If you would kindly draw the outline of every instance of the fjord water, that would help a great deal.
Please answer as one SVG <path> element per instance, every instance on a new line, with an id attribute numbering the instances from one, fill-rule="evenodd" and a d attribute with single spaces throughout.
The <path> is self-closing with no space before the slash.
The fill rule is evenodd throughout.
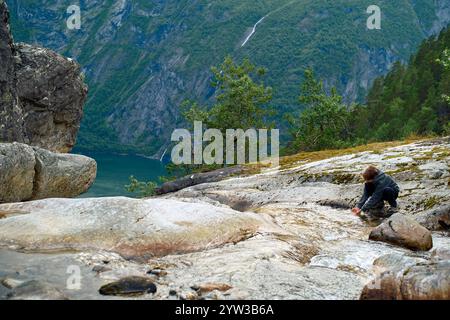
<path id="1" fill-rule="evenodd" d="M 129 178 L 132 174 L 140 181 L 151 181 L 158 182 L 160 176 L 166 175 L 164 164 L 157 160 L 151 159 L 144 157 L 132 155 L 122 155 L 109 153 L 91 152 L 84 152 L 74 149 L 74 153 L 84 155 L 95 159 L 97 163 L 97 177 L 91 188 L 84 194 L 80 196 L 84 198 L 89 197 L 125 196 L 136 196 L 126 191 L 124 186 L 129 184 Z"/>

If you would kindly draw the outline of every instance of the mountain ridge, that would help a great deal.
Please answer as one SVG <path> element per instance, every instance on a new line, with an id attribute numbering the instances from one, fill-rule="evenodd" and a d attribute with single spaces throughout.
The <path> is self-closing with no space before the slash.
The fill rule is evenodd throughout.
<path id="1" fill-rule="evenodd" d="M 441 0 L 433 1 L 403 0 L 395 5 L 387 1 L 378 1 L 383 13 L 382 30 L 366 30 L 367 8 L 371 1 L 346 1 L 320 2 L 308 0 L 288 1 L 281 0 L 253 2 L 230 0 L 218 2 L 202 1 L 132 1 L 126 0 L 80 1 L 82 25 L 80 30 L 70 31 L 65 26 L 67 2 L 62 0 L 44 1 L 39 6 L 30 1 L 8 1 L 12 14 L 13 32 L 17 40 L 38 43 L 74 58 L 83 66 L 91 90 L 87 104 L 78 143 L 81 148 L 145 154 L 156 157 L 161 155 L 167 146 L 172 128 L 185 125 L 178 111 L 179 105 L 186 97 L 208 103 L 215 94 L 210 85 L 210 65 L 217 65 L 228 53 L 238 60 L 249 56 L 254 63 L 268 68 L 268 84 L 275 88 L 273 105 L 281 114 L 302 108 L 296 103 L 303 70 L 311 65 L 328 88 L 336 85 L 348 101 L 362 101 L 373 80 L 387 72 L 396 60 L 407 61 L 423 39 L 440 31 L 450 20 L 450 4 Z M 241 46 L 254 24 L 268 13 L 245 46 Z"/>

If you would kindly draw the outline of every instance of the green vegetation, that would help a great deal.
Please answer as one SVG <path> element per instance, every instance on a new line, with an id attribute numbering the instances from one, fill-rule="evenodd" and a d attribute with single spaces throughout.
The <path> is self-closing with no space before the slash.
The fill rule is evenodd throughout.
<path id="1" fill-rule="evenodd" d="M 346 147 L 374 141 L 389 141 L 403 139 L 412 136 L 441 135 L 450 134 L 450 103 L 448 95 L 450 91 L 450 64 L 448 47 L 450 43 L 450 28 L 443 31 L 437 38 L 433 37 L 425 41 L 420 47 L 418 53 L 413 56 L 407 66 L 397 62 L 391 71 L 384 77 L 376 79 L 374 84 L 368 95 L 367 105 L 357 105 L 345 106 L 335 88 L 331 87 L 331 94 L 326 93 L 321 82 L 315 80 L 311 70 L 307 70 L 301 90 L 300 102 L 307 106 L 306 110 L 299 115 L 290 115 L 292 141 L 286 151 L 290 152 L 307 151 Z"/>
<path id="2" fill-rule="evenodd" d="M 301 114 L 291 114 L 287 117 L 291 127 L 292 140 L 284 152 L 288 154 L 309 151 L 319 151 L 319 153 L 310 152 L 304 157 L 297 155 L 281 159 L 282 168 L 294 162 L 315 160 L 343 154 L 334 150 L 346 148 L 345 152 L 371 151 L 376 152 L 396 143 L 364 146 L 351 149 L 347 148 L 378 141 L 409 140 L 427 135 L 445 134 L 449 124 L 449 104 L 445 97 L 445 93 L 450 92 L 450 70 L 448 56 L 449 52 L 445 47 L 450 41 L 450 28 L 443 31 L 438 38 L 426 40 L 416 55 L 412 57 L 409 65 L 396 64 L 394 68 L 387 76 L 377 79 L 369 95 L 367 105 L 345 105 L 334 87 L 327 94 L 322 82 L 315 79 L 313 71 L 308 68 L 305 72 L 304 81 L 301 86 L 299 103 L 307 107 Z M 220 67 L 212 69 L 214 76 L 213 85 L 217 88 L 216 103 L 210 108 L 191 102 L 184 105 L 184 115 L 191 124 L 197 120 L 203 121 L 207 127 L 218 128 L 223 132 L 228 128 L 236 128 L 269 127 L 267 120 L 270 110 L 267 105 L 271 100 L 271 88 L 265 86 L 261 79 L 259 83 L 252 79 L 264 75 L 264 70 L 258 68 L 245 59 L 242 64 L 237 64 L 228 56 Z M 171 171 L 186 174 L 195 171 L 215 169 L 207 166 L 172 166 Z M 416 166 L 412 165 L 396 170 L 393 174 L 410 170 L 417 171 Z M 426 76 L 429 70 L 435 71 L 430 79 Z M 424 76 L 426 81 L 419 81 L 420 75 Z M 345 182 L 353 177 L 342 177 Z M 253 170 L 259 170 L 257 165 Z"/>
<path id="3" fill-rule="evenodd" d="M 209 66 L 218 64 L 229 54 L 240 64 L 247 56 L 254 63 L 267 69 L 265 84 L 274 88 L 271 104 L 279 113 L 273 119 L 281 130 L 282 143 L 289 139 L 288 124 L 281 116 L 289 112 L 300 113 L 306 106 L 298 103 L 298 85 L 303 80 L 304 70 L 311 68 L 318 78 L 325 80 L 326 91 L 335 86 L 338 92 L 345 93 L 345 101 L 356 100 L 363 103 L 367 88 L 366 82 L 371 83 L 374 75 L 384 74 L 387 70 L 387 63 L 393 59 L 406 61 L 426 36 L 436 20 L 436 3 L 432 1 L 382 0 L 377 1 L 383 12 L 382 30 L 366 30 L 366 8 L 373 4 L 373 0 L 342 0 L 328 1 L 306 0 L 271 0 L 249 1 L 234 0 L 212 1 L 168 0 L 159 2 L 139 0 L 128 2 L 122 11 L 117 9 L 117 1 L 108 0 L 91 5 L 82 2 L 82 30 L 68 31 L 65 25 L 67 2 L 63 1 L 12 1 L 7 1 L 11 12 L 12 29 L 16 41 L 35 43 L 54 49 L 77 60 L 83 67 L 90 90 L 77 146 L 84 149 L 153 155 L 167 145 L 172 129 L 185 124 L 177 109 L 180 102 L 187 98 L 197 101 L 201 105 L 214 105 L 214 89 L 208 86 Z M 264 16 L 266 17 L 245 47 L 240 46 L 253 25 Z M 394 136 L 388 128 L 376 133 L 380 137 Z M 163 107 L 155 108 L 155 101 L 162 101 Z M 360 75 L 368 73 L 363 80 Z"/>
<path id="4" fill-rule="evenodd" d="M 440 197 L 436 196 L 432 196 L 429 198 L 425 199 L 419 203 L 419 206 L 423 206 L 425 210 L 427 210 L 431 209 L 440 203 L 442 199 Z"/>
<path id="5" fill-rule="evenodd" d="M 407 66 L 397 62 L 390 73 L 386 76 L 376 80 L 373 87 L 369 93 L 367 101 L 367 109 L 360 113 L 369 121 L 360 120 L 359 123 L 365 124 L 358 130 L 366 132 L 365 137 L 380 140 L 391 140 L 406 137 L 412 134 L 438 134 L 450 134 L 450 105 L 446 95 L 450 92 L 450 72 L 447 48 L 450 44 L 450 29 L 446 29 L 436 38 L 432 37 L 424 42 L 417 53 L 411 59 Z"/>
<path id="6" fill-rule="evenodd" d="M 310 151 L 343 147 L 348 146 L 349 134 L 349 125 L 350 115 L 346 105 L 342 103 L 342 97 L 337 94 L 337 90 L 333 87 L 329 96 L 325 91 L 322 82 L 317 81 L 314 77 L 313 71 L 308 69 L 305 73 L 305 80 L 302 85 L 301 90 L 300 102 L 308 107 L 297 117 L 290 115 L 287 117 L 291 127 L 291 132 L 293 137 L 292 142 L 287 150 L 296 151 Z"/>
<path id="7" fill-rule="evenodd" d="M 146 182 L 138 181 L 134 176 L 130 176 L 130 184 L 125 186 L 125 189 L 127 192 L 134 193 L 138 194 L 139 197 L 147 197 L 155 195 L 155 191 L 157 186 L 157 184 L 153 182 Z"/>
<path id="8" fill-rule="evenodd" d="M 240 64 L 235 63 L 232 58 L 228 56 L 219 67 L 211 67 L 213 78 L 212 85 L 216 90 L 215 102 L 212 107 L 200 106 L 197 102 L 185 101 L 182 105 L 182 114 L 193 129 L 194 121 L 202 121 L 204 130 L 208 128 L 219 129 L 225 138 L 226 130 L 230 128 L 239 128 L 245 130 L 252 128 L 267 129 L 273 126 L 268 119 L 274 112 L 267 106 L 272 97 L 270 87 L 265 86 L 262 79 L 265 73 L 265 69 L 256 67 L 247 58 Z M 224 164 L 200 165 L 191 164 L 177 165 L 170 163 L 165 167 L 169 177 L 160 177 L 161 182 L 169 181 L 188 174 L 213 170 L 224 166 Z M 156 186 L 153 182 L 142 182 L 130 176 L 131 184 L 125 187 L 128 192 L 138 192 L 144 196 L 152 195 Z M 226 145 L 224 140 L 224 155 Z"/>
<path id="9" fill-rule="evenodd" d="M 206 127 L 210 128 L 219 129 L 224 136 L 226 130 L 232 128 L 239 128 L 245 130 L 252 128 L 256 128 L 261 129 L 273 126 L 267 120 L 269 116 L 273 116 L 273 111 L 266 106 L 272 100 L 272 89 L 265 86 L 261 79 L 265 73 L 264 68 L 258 68 L 246 59 L 240 64 L 236 64 L 230 56 L 227 56 L 220 67 L 212 67 L 213 79 L 212 85 L 215 89 L 216 93 L 215 99 L 216 101 L 210 108 L 206 107 L 200 107 L 197 103 L 193 103 L 188 101 L 184 103 L 185 110 L 183 114 L 187 121 L 192 125 L 196 121 L 202 121 Z"/>

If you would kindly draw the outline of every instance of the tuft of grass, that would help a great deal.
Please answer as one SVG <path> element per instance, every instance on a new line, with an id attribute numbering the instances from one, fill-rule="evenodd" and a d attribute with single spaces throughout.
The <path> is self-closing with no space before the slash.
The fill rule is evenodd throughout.
<path id="1" fill-rule="evenodd" d="M 431 197 L 424 200 L 419 203 L 419 205 L 424 207 L 425 210 L 428 210 L 433 208 L 440 203 L 441 199 L 440 197 L 436 196 L 431 196 Z"/>

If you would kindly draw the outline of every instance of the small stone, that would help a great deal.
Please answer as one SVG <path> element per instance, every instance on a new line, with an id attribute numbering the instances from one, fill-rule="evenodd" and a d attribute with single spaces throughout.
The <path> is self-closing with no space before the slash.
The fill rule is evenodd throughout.
<path id="1" fill-rule="evenodd" d="M 436 180 L 441 178 L 444 174 L 445 172 L 442 170 L 434 170 L 430 172 L 430 179 Z"/>
<path id="2" fill-rule="evenodd" d="M 111 283 L 107 284 L 103 286 L 99 289 L 99 293 L 103 295 L 110 295 L 127 296 L 142 295 L 148 293 L 154 293 L 158 290 L 156 286 L 151 279 L 145 277 L 131 276 L 132 277 L 127 277 Z"/>
<path id="3" fill-rule="evenodd" d="M 207 294 L 204 298 L 204 300 L 224 300 L 225 298 L 223 294 L 219 291 L 217 290 L 215 290 Z"/>
<path id="4" fill-rule="evenodd" d="M 173 289 L 169 290 L 169 295 L 172 296 L 176 296 L 177 295 L 177 291 Z"/>
<path id="5" fill-rule="evenodd" d="M 229 290 L 233 287 L 229 285 L 224 283 L 204 283 L 206 284 L 195 285 L 191 287 L 192 289 L 196 291 L 200 294 L 208 293 L 209 292 L 216 290 L 224 292 Z"/>
<path id="6" fill-rule="evenodd" d="M 155 275 L 159 277 L 166 276 L 168 273 L 164 270 L 158 269 L 155 269 L 147 271 L 147 274 Z"/>
<path id="7" fill-rule="evenodd" d="M 180 299 L 183 300 L 198 300 L 199 298 L 198 294 L 195 292 L 189 292 L 187 293 L 183 293 L 180 295 Z"/>

